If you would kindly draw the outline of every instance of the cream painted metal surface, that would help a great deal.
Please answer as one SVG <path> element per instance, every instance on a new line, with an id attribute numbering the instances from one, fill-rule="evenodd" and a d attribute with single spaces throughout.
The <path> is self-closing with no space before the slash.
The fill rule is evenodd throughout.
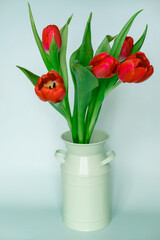
<path id="1" fill-rule="evenodd" d="M 115 154 L 112 150 L 106 153 L 105 153 L 104 149 L 104 145 L 109 136 L 104 132 L 100 130 L 95 130 L 90 144 L 76 144 L 72 142 L 71 132 L 66 132 L 61 136 L 66 145 L 67 151 L 61 150 L 57 150 L 55 154 L 56 158 L 61 162 L 62 184 L 63 202 L 63 206 L 62 215 L 64 224 L 68 227 L 75 230 L 84 231 L 94 231 L 105 227 L 109 224 L 110 220 L 110 166 L 109 162 L 114 158 Z"/>

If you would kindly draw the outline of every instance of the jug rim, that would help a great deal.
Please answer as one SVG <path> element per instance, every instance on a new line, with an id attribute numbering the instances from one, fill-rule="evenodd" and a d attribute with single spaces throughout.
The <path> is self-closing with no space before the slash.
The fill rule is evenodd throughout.
<path id="1" fill-rule="evenodd" d="M 72 136 L 71 131 L 67 131 L 61 134 L 61 139 L 68 144 L 76 146 L 93 146 L 99 144 L 105 143 L 106 141 L 109 137 L 109 136 L 105 131 L 97 129 L 96 128 L 93 132 L 90 143 L 85 144 L 83 143 L 74 143 L 72 140 Z M 69 139 L 66 139 L 67 138 Z M 96 139 L 98 140 L 95 140 Z"/>

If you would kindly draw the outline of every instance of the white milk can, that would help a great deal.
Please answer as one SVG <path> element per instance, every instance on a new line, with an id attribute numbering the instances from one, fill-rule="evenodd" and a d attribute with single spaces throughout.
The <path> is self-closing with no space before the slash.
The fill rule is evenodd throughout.
<path id="1" fill-rule="evenodd" d="M 95 130 L 91 139 L 91 143 L 87 144 L 77 144 L 72 142 L 71 132 L 66 132 L 61 136 L 66 145 L 67 151 L 61 150 L 57 150 L 55 154 L 56 158 L 61 162 L 62 190 L 63 201 L 62 206 L 62 218 L 65 225 L 70 228 L 75 230 L 82 231 L 94 231 L 106 227 L 109 223 L 111 218 L 110 213 L 110 166 L 109 162 L 114 158 L 115 154 L 113 151 L 104 152 L 104 146 L 108 137 L 106 133 L 100 130 Z"/>

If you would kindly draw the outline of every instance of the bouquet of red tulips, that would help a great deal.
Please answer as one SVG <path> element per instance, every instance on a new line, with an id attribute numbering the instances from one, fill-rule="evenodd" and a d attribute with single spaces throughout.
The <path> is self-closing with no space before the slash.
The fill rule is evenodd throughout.
<path id="1" fill-rule="evenodd" d="M 81 45 L 71 56 L 69 64 L 75 92 L 74 95 L 74 106 L 73 113 L 71 113 L 68 95 L 68 72 L 67 68 L 66 55 L 68 31 L 68 26 L 71 20 L 72 16 L 68 19 L 66 24 L 60 29 L 55 25 L 50 25 L 43 29 L 42 36 L 42 41 L 38 35 L 32 14 L 31 9 L 29 4 L 29 14 L 32 28 L 35 39 L 43 60 L 48 72 L 40 77 L 25 69 L 18 66 L 35 86 L 35 92 L 42 101 L 47 101 L 66 119 L 72 134 L 73 142 L 78 143 L 89 143 L 93 131 L 101 109 L 104 98 L 115 88 L 121 83 L 139 83 L 148 79 L 153 74 L 153 67 L 143 52 L 139 52 L 145 39 L 147 31 L 147 24 L 143 33 L 137 42 L 135 44 L 132 37 L 127 36 L 129 30 L 135 18 L 141 11 L 139 11 L 130 18 L 118 35 L 113 36 L 107 35 L 105 37 L 94 54 L 91 41 L 91 26 L 90 28 L 92 14 L 90 14 L 85 30 Z M 112 47 L 109 45 L 113 41 Z"/>

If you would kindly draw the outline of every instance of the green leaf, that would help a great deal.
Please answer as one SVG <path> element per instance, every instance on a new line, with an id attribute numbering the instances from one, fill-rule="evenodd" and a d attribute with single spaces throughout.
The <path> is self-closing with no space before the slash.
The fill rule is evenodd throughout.
<path id="1" fill-rule="evenodd" d="M 80 64 L 84 66 L 88 66 L 90 62 L 93 57 L 93 50 L 91 40 L 91 29 L 90 22 L 91 24 L 92 13 L 91 13 L 88 20 L 85 30 L 81 46 L 80 51 L 78 58 Z"/>
<path id="2" fill-rule="evenodd" d="M 70 60 L 70 68 L 72 73 L 72 65 L 77 62 L 84 66 L 88 66 L 90 62 L 93 57 L 93 50 L 91 40 L 91 33 L 90 24 L 92 16 L 92 13 L 91 13 L 88 20 L 85 30 L 83 38 L 82 43 L 78 49 L 71 55 Z"/>
<path id="3" fill-rule="evenodd" d="M 81 46 L 71 55 L 70 60 L 70 69 L 72 78 L 74 85 L 74 93 L 75 91 L 74 100 L 74 105 L 72 121 L 72 138 L 74 142 L 78 142 L 78 135 L 84 131 L 79 130 L 79 132 L 77 131 L 78 127 L 79 129 L 83 128 L 84 126 L 84 121 L 81 120 L 84 119 L 84 115 L 83 114 L 82 119 L 79 119 L 79 110 L 78 108 L 79 102 L 77 98 L 77 92 L 79 91 L 77 85 L 77 78 L 75 75 L 75 71 L 74 66 L 75 66 L 79 63 L 84 66 L 88 66 L 90 62 L 93 57 L 93 50 L 91 42 L 91 34 L 90 25 L 92 14 L 90 14 L 85 30 L 84 35 Z M 86 71 L 90 74 L 96 79 L 93 75 L 89 70 L 85 69 L 84 71 Z M 83 136 L 80 136 L 81 140 L 80 140 L 82 143 Z M 97 79 L 96 82 L 98 82 Z"/>
<path id="4" fill-rule="evenodd" d="M 122 29 L 118 35 L 116 41 L 114 43 L 110 52 L 110 55 L 116 58 L 117 59 L 118 59 L 123 45 L 125 39 L 133 22 L 136 17 L 142 10 L 139 11 L 132 16 Z"/>
<path id="5" fill-rule="evenodd" d="M 77 90 L 75 83 L 74 85 L 74 106 L 73 110 L 72 123 L 72 138 L 74 143 L 78 143 L 79 142 L 78 139 L 78 108 L 77 110 L 78 103 L 77 94 L 76 96 Z"/>
<path id="6" fill-rule="evenodd" d="M 35 86 L 38 81 L 39 77 L 40 76 L 36 75 L 30 71 L 22 67 L 18 66 L 17 66 L 28 78 L 34 86 Z"/>
<path id="7" fill-rule="evenodd" d="M 76 94 L 75 92 L 76 100 L 76 104 L 74 107 L 76 110 L 77 115 L 76 115 L 78 122 L 78 137 L 79 143 L 84 143 L 85 132 L 85 124 L 84 126 L 85 116 L 86 110 L 91 98 L 91 94 L 94 88 L 95 89 L 98 85 L 98 81 L 97 79 L 91 72 L 81 65 L 77 63 L 72 66 L 72 70 L 75 78 L 75 86 Z"/>
<path id="8" fill-rule="evenodd" d="M 69 25 L 72 19 L 73 15 L 73 14 L 68 18 L 67 23 L 67 25 Z"/>
<path id="9" fill-rule="evenodd" d="M 142 35 L 138 41 L 134 44 L 132 50 L 131 55 L 135 53 L 140 50 L 142 46 L 145 39 L 147 33 L 148 25 L 146 25 L 146 27 Z"/>
<path id="10" fill-rule="evenodd" d="M 78 59 L 80 52 L 81 46 L 74 52 L 73 53 L 70 58 L 69 64 L 70 66 L 70 70 L 73 82 L 74 86 L 76 86 L 76 80 L 73 72 L 73 68 L 74 64 L 78 63 Z"/>
<path id="11" fill-rule="evenodd" d="M 59 55 L 58 51 L 58 47 L 55 41 L 54 36 L 53 36 L 51 44 L 49 49 L 49 53 L 53 68 L 53 70 L 57 71 L 59 74 L 59 60 L 58 53 Z"/>
<path id="12" fill-rule="evenodd" d="M 96 123 L 101 109 L 102 103 L 104 99 L 105 91 L 107 84 L 107 79 L 101 79 L 99 87 L 97 88 L 93 91 L 94 95 L 93 94 L 92 101 L 90 103 L 87 114 L 86 121 L 86 128 L 85 143 L 89 143 L 90 139 Z"/>
<path id="13" fill-rule="evenodd" d="M 95 54 L 96 55 L 100 53 L 105 52 L 110 53 L 110 50 L 111 48 L 107 37 L 107 35 L 99 46 Z"/>
<path id="14" fill-rule="evenodd" d="M 111 49 L 109 42 L 111 42 L 116 36 L 113 37 L 109 35 L 105 36 L 105 37 L 99 46 L 95 54 L 96 55 L 100 53 L 105 52 L 110 53 L 110 49 Z"/>
<path id="15" fill-rule="evenodd" d="M 76 63 L 78 63 L 78 59 L 80 52 L 81 46 L 74 52 L 73 52 L 70 58 L 69 65 L 70 63 L 70 69 L 72 73 L 72 66 Z"/>
<path id="16" fill-rule="evenodd" d="M 70 22 L 72 18 L 72 15 L 68 20 L 66 24 L 64 25 L 60 31 L 61 36 L 62 40 L 62 45 L 59 52 L 59 59 L 60 65 L 61 75 L 64 81 L 64 84 L 66 88 L 67 93 L 68 91 L 68 73 L 66 57 L 67 46 L 68 38 L 68 25 Z"/>
<path id="17" fill-rule="evenodd" d="M 68 20 L 66 24 L 64 25 L 60 31 L 61 36 L 62 40 L 62 44 L 59 53 L 59 61 L 60 69 L 60 73 L 64 81 L 64 84 L 66 88 L 66 95 L 63 101 L 64 107 L 65 107 L 71 122 L 71 114 L 69 102 L 68 95 L 68 73 L 66 57 L 67 46 L 68 38 L 68 25 L 70 22 L 72 18 L 72 15 Z"/>
<path id="18" fill-rule="evenodd" d="M 71 55 L 69 63 L 70 67 L 70 70 L 74 86 L 74 105 L 73 109 L 72 126 L 72 136 L 73 142 L 78 143 L 78 119 L 77 102 L 77 90 L 76 79 L 73 72 L 73 65 L 77 62 L 79 61 L 77 60 L 79 55 L 80 49 L 80 48 L 78 49 Z"/>
<path id="19" fill-rule="evenodd" d="M 82 113 L 86 108 L 89 102 L 90 102 L 90 98 L 89 95 L 92 91 L 94 89 L 98 86 L 98 81 L 97 79 L 90 71 L 80 64 L 77 63 L 73 65 L 73 72 L 75 77 L 77 89 L 77 95 L 79 103 L 78 103 L 81 110 Z"/>
<path id="20" fill-rule="evenodd" d="M 117 36 L 118 35 L 113 36 L 109 35 L 107 35 L 107 38 L 109 42 L 110 42 L 116 38 Z"/>
<path id="21" fill-rule="evenodd" d="M 48 71 L 52 70 L 52 65 L 50 61 L 49 56 L 44 50 L 42 44 L 42 43 L 38 34 L 35 24 L 31 10 L 30 4 L 28 3 L 29 12 L 30 20 L 32 28 L 32 29 L 34 36 L 36 42 L 39 49 L 40 53 Z"/>

